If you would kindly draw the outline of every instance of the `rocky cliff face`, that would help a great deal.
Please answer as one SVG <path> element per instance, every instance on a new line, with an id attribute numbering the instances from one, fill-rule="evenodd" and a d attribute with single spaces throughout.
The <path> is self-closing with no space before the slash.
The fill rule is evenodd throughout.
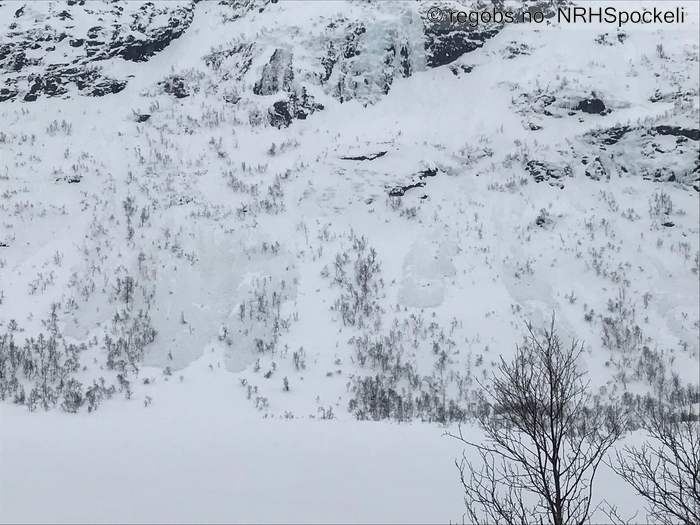
<path id="1" fill-rule="evenodd" d="M 330 17 L 307 12 L 307 20 L 295 20 L 288 34 L 261 35 L 254 41 L 218 51 L 219 61 L 245 51 L 250 61 L 223 72 L 227 79 L 245 74 L 252 61 L 265 63 L 259 77 L 253 81 L 252 94 L 266 96 L 281 93 L 297 93 L 306 84 L 321 85 L 326 93 L 342 102 L 357 99 L 365 103 L 374 103 L 390 90 L 394 79 L 410 77 L 414 72 L 447 64 L 480 47 L 503 28 L 503 24 L 486 24 L 469 31 L 453 24 L 431 22 L 425 17 L 429 4 L 356 1 L 346 4 L 352 9 L 340 10 Z M 120 91 L 129 80 L 105 74 L 101 62 L 118 58 L 133 62 L 145 62 L 182 35 L 192 24 L 196 2 L 190 0 L 159 2 L 111 2 L 103 1 L 33 2 L 13 10 L 16 5 L 5 4 L 5 12 L 11 14 L 0 41 L 0 70 L 5 84 L 0 93 L 1 100 L 21 99 L 34 102 L 38 97 L 68 95 L 73 85 L 80 95 L 99 96 Z M 268 0 L 227 0 L 219 3 L 221 22 L 228 23 L 270 15 L 269 6 L 278 2 Z M 441 1 L 436 4 L 446 11 L 465 9 L 470 3 Z M 266 55 L 267 39 L 284 41 L 284 45 Z M 307 60 L 294 59 L 299 48 Z M 312 27 L 312 31 L 300 31 L 299 26 Z M 475 8 L 485 8 L 486 4 L 478 2 Z M 305 110 L 313 111 L 314 105 L 310 103 Z M 551 1 L 543 8 L 551 9 Z"/>
<path id="2" fill-rule="evenodd" d="M 134 77 L 125 64 L 146 64 L 189 31 L 198 12 L 214 13 L 217 24 L 232 36 L 211 46 L 202 43 L 201 60 L 169 72 L 146 89 L 169 94 L 178 99 L 207 94 L 241 110 L 250 124 L 285 128 L 336 103 L 358 102 L 365 106 L 376 104 L 388 94 L 397 81 L 433 69 L 448 68 L 457 77 L 472 74 L 473 66 L 467 57 L 480 50 L 511 60 L 532 54 L 531 44 L 514 40 L 492 52 L 489 44 L 504 31 L 504 24 L 495 20 L 475 25 L 430 19 L 430 9 L 440 8 L 443 13 L 472 10 L 514 9 L 514 4 L 498 0 L 437 0 L 426 2 L 370 2 L 362 0 L 314 3 L 294 2 L 280 3 L 273 0 L 229 0 L 201 3 L 191 0 L 150 2 L 70 1 L 64 2 L 0 2 L 4 23 L 0 37 L 0 102 L 32 102 L 44 97 L 107 96 L 122 91 Z M 590 178 L 609 177 L 611 172 L 633 173 L 655 180 L 680 181 L 698 188 L 700 176 L 697 160 L 692 158 L 697 138 L 697 124 L 692 122 L 695 91 L 679 87 L 674 90 L 657 90 L 648 98 L 651 103 L 673 102 L 684 107 L 682 123 L 664 119 L 636 126 L 617 139 L 603 131 L 583 141 L 580 149 L 603 147 L 611 151 L 602 157 L 596 152 L 583 154 L 580 168 Z M 521 116 L 529 130 L 537 133 L 550 119 L 578 119 L 585 115 L 604 116 L 626 110 L 628 103 L 617 94 L 596 85 L 567 85 L 563 83 L 532 87 L 518 86 L 513 95 L 513 110 Z M 563 170 L 542 169 L 542 159 L 529 159 L 528 170 L 536 181 L 553 180 L 561 184 Z M 548 19 L 564 0 L 534 0 L 516 4 L 519 10 L 538 10 Z M 627 35 L 619 30 L 615 35 L 601 33 L 595 41 L 602 51 L 626 45 Z M 626 152 L 631 148 L 643 154 L 631 157 Z M 206 28 L 195 37 L 205 41 Z"/>
<path id="3" fill-rule="evenodd" d="M 104 73 L 100 62 L 117 57 L 127 61 L 144 62 L 166 47 L 189 27 L 194 13 L 194 5 L 192 1 L 155 3 L 151 2 L 101 2 L 69 1 L 65 2 L 30 2 L 18 8 L 5 20 L 0 42 L 0 70 L 4 86 L 0 90 L 0 100 L 19 98 L 25 101 L 33 101 L 42 96 L 59 96 L 68 94 L 72 85 L 81 95 L 100 96 L 121 91 L 126 84 L 126 79 L 113 77 Z M 19 3 L 4 4 L 4 12 L 8 13 Z"/>

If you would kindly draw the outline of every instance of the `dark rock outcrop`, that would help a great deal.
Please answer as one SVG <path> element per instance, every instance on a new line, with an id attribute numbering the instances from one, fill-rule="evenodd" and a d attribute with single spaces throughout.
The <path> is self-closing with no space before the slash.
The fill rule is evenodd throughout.
<path id="1" fill-rule="evenodd" d="M 157 84 L 162 87 L 164 92 L 174 96 L 177 98 L 184 98 L 190 95 L 190 93 L 184 79 L 180 76 L 176 75 L 172 75 Z"/>
<path id="2" fill-rule="evenodd" d="M 270 95 L 275 94 L 281 91 L 291 91 L 294 78 L 292 66 L 292 61 L 293 57 L 291 53 L 282 49 L 276 49 L 273 53 L 269 61 L 264 67 L 261 77 L 256 83 L 253 88 L 253 93 L 257 95 Z"/>
<path id="3" fill-rule="evenodd" d="M 111 78 L 101 73 L 99 62 L 116 57 L 131 61 L 142 62 L 165 48 L 175 39 L 181 36 L 191 23 L 194 12 L 194 3 L 183 1 L 158 4 L 148 2 L 141 4 L 71 2 L 67 4 L 29 3 L 26 10 L 14 30 L 6 34 L 0 47 L 0 79 L 5 85 L 0 95 L 0 102 L 20 97 L 23 101 L 32 101 L 42 96 L 67 96 L 71 91 L 68 87 L 73 84 L 82 95 L 99 96 L 120 92 L 126 85 L 127 80 Z M 81 18 L 95 21 L 83 35 L 74 29 L 72 21 L 79 10 Z M 66 40 L 72 52 L 68 57 L 54 55 L 57 43 Z M 40 57 L 27 58 L 27 50 L 39 50 L 43 51 Z M 32 72 L 24 72 L 31 65 Z"/>
<path id="4" fill-rule="evenodd" d="M 272 126 L 280 128 L 289 126 L 294 119 L 304 120 L 311 114 L 316 111 L 325 109 L 323 105 L 314 102 L 313 97 L 307 94 L 305 89 L 302 88 L 300 96 L 295 93 L 290 93 L 287 99 L 275 102 L 272 107 L 268 110 L 268 121 Z"/>
<path id="5" fill-rule="evenodd" d="M 437 176 L 438 170 L 433 168 L 434 169 L 429 169 L 421 170 L 412 176 L 413 181 L 404 185 L 397 185 L 393 186 L 388 189 L 388 195 L 391 197 L 401 197 L 408 191 L 412 189 L 425 187 L 426 183 L 424 179 Z M 428 198 L 424 196 L 420 198 Z"/>
<path id="6" fill-rule="evenodd" d="M 670 135 L 680 137 L 684 137 L 688 139 L 696 141 L 700 140 L 700 129 L 683 128 L 679 126 L 660 125 L 653 128 L 655 132 L 661 135 Z"/>
<path id="7" fill-rule="evenodd" d="M 349 156 L 345 156 L 339 157 L 343 160 L 362 161 L 371 161 L 381 157 L 385 155 L 388 151 L 380 151 L 380 152 L 368 154 L 369 155 Z"/>
<path id="8" fill-rule="evenodd" d="M 538 183 L 546 181 L 554 185 L 563 186 L 560 181 L 564 178 L 572 176 L 573 172 L 569 166 L 560 166 L 550 162 L 539 161 L 535 160 L 531 160 L 526 163 L 525 168 L 528 173 L 532 176 L 535 182 Z"/>
<path id="9" fill-rule="evenodd" d="M 579 102 L 575 109 L 586 113 L 593 114 L 604 114 L 606 110 L 606 106 L 602 100 L 598 98 L 587 98 L 589 99 L 584 99 Z"/>
<path id="10" fill-rule="evenodd" d="M 426 61 L 427 67 L 437 67 L 451 63 L 463 55 L 483 46 L 486 40 L 493 37 L 500 32 L 502 26 L 487 30 L 466 31 L 461 29 L 453 29 L 440 24 L 427 24 L 425 28 L 425 41 Z"/>
<path id="11" fill-rule="evenodd" d="M 596 140 L 606 145 L 612 145 L 617 143 L 626 134 L 633 129 L 629 126 L 616 126 L 604 130 L 592 132 L 591 135 Z"/>
<path id="12" fill-rule="evenodd" d="M 589 161 L 585 155 L 581 163 L 586 164 L 585 175 L 595 180 L 606 179 L 616 173 L 620 176 L 631 175 L 658 182 L 675 182 L 692 187 L 700 191 L 700 159 L 697 154 L 697 146 L 689 141 L 700 141 L 700 130 L 695 128 L 664 124 L 634 126 L 624 125 L 588 132 L 583 138 L 593 149 L 607 151 L 603 157 L 605 161 L 605 167 L 600 156 L 591 154 L 593 161 Z M 676 137 L 674 141 L 660 141 L 660 136 Z"/>
<path id="13" fill-rule="evenodd" d="M 504 28 L 505 22 L 500 18 L 496 17 L 482 18 L 473 28 L 463 21 L 451 20 L 445 14 L 443 19 L 439 21 L 431 21 L 427 15 L 424 20 L 424 28 L 426 61 L 427 67 L 437 67 L 451 63 L 463 55 L 482 47 L 488 39 L 493 38 Z M 515 21 L 522 20 L 522 12 L 527 11 L 541 13 L 546 20 L 555 16 L 559 0 L 526 1 L 515 15 Z M 493 0 L 489 2 L 477 2 L 473 9 L 483 13 L 500 11 L 504 12 L 506 8 L 502 0 Z M 529 49 L 513 41 L 508 52 L 511 58 L 519 54 L 529 53 Z M 448 3 L 436 2 L 435 6 L 440 7 L 443 14 L 454 11 L 454 7 Z"/>

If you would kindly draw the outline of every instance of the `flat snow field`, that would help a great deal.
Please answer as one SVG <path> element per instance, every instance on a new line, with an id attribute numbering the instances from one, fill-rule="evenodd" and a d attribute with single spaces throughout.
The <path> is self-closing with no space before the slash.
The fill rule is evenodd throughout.
<path id="1" fill-rule="evenodd" d="M 153 523 L 462 523 L 462 496 L 455 459 L 461 457 L 462 445 L 443 434 L 447 429 L 435 424 L 358 422 L 346 417 L 336 420 L 264 420 L 239 396 L 229 397 L 226 410 L 208 401 L 231 395 L 233 380 L 227 372 L 215 373 L 196 364 L 187 379 L 189 390 L 176 383 L 163 388 L 151 407 L 145 408 L 137 402 L 112 401 L 95 413 L 69 416 L 60 412 L 27 414 L 26 409 L 0 404 L 0 523 Z M 613 497 L 622 510 L 632 512 L 638 502 L 625 486 L 605 469 L 599 474 L 598 499 Z M 464 431 L 477 438 L 478 430 L 466 426 Z"/>

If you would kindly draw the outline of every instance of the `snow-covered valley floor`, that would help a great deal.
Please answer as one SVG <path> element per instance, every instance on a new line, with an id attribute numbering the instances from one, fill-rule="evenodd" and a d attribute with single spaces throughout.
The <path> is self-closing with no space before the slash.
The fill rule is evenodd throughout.
<path id="1" fill-rule="evenodd" d="M 95 414 L 81 414 L 71 417 L 57 411 L 46 414 L 28 414 L 22 407 L 0 406 L 1 521 L 7 523 L 161 523 L 463 523 L 462 493 L 454 460 L 460 457 L 463 446 L 443 433 L 449 429 L 430 423 L 361 422 L 346 418 L 331 421 L 262 419 L 236 393 L 234 378 L 224 371 L 213 372 L 198 362 L 190 368 L 186 384 L 169 384 L 159 391 L 158 402 L 147 409 L 135 402 L 114 401 Z M 601 473 L 597 499 L 613 501 L 630 516 L 637 507 L 633 492 L 605 468 Z M 479 431 L 467 426 L 474 437 Z M 600 523 L 606 516 L 597 514 Z"/>

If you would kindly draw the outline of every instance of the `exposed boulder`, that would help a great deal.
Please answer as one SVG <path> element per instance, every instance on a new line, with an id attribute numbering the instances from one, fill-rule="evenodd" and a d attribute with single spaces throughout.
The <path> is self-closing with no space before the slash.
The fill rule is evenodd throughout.
<path id="1" fill-rule="evenodd" d="M 588 98 L 580 101 L 576 107 L 576 110 L 591 114 L 604 114 L 606 110 L 606 107 L 603 101 L 599 98 Z"/>
<path id="2" fill-rule="evenodd" d="M 254 95 L 270 95 L 275 94 L 281 91 L 291 91 L 294 78 L 294 74 L 292 68 L 292 52 L 277 48 L 273 53 L 268 63 L 264 66 L 261 77 L 256 83 L 253 88 Z"/>
<path id="3" fill-rule="evenodd" d="M 304 120 L 311 114 L 316 111 L 325 109 L 322 104 L 315 103 L 313 97 L 307 94 L 303 87 L 299 96 L 295 93 L 290 93 L 287 99 L 275 102 L 272 107 L 268 110 L 268 121 L 272 126 L 280 128 L 289 126 L 294 119 Z"/>

